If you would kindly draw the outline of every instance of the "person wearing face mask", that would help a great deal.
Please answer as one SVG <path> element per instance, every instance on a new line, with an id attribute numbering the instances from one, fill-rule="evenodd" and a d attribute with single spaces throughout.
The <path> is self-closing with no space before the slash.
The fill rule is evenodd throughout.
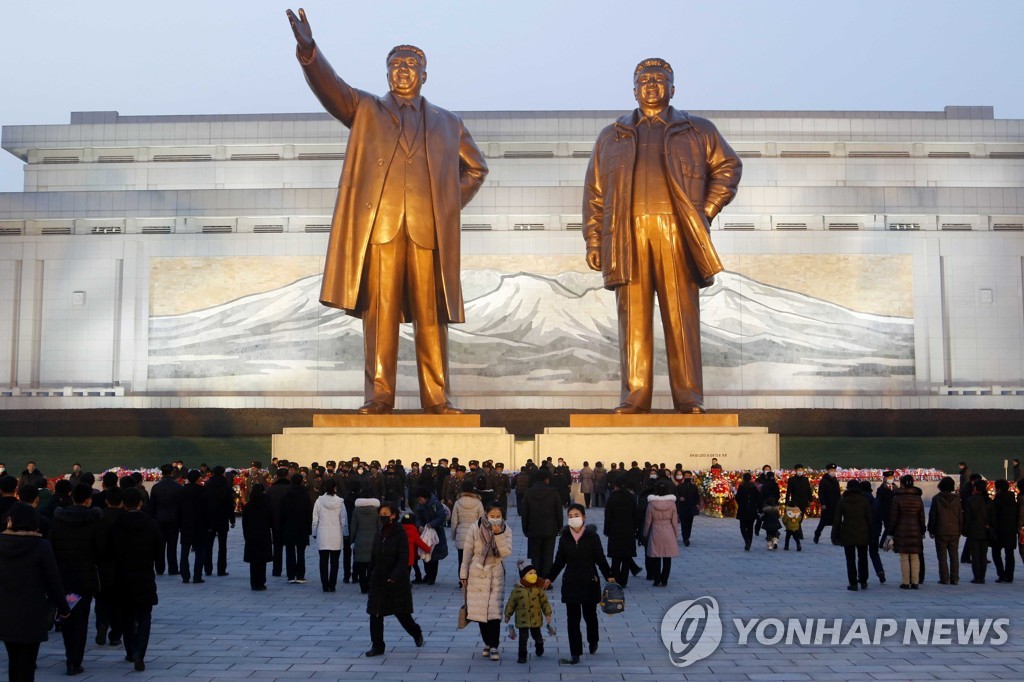
<path id="1" fill-rule="evenodd" d="M 544 587 L 550 586 L 564 568 L 565 572 L 561 587 L 561 601 L 565 604 L 570 652 L 570 658 L 562 661 L 572 665 L 578 664 L 583 650 L 581 626 L 581 618 L 585 621 L 590 654 L 597 653 L 599 642 L 599 631 L 597 617 L 597 606 L 601 596 L 600 576 L 608 582 L 615 582 L 600 539 L 595 527 L 586 525 L 585 508 L 579 504 L 571 504 L 568 511 L 568 525 L 562 529 L 554 562 L 547 574 Z"/>
<path id="2" fill-rule="evenodd" d="M 790 507 L 797 507 L 806 515 L 809 506 L 811 502 L 812 496 L 810 483 L 804 474 L 804 466 L 798 463 L 794 468 L 794 475 L 788 478 L 785 502 L 785 506 Z"/>
<path id="3" fill-rule="evenodd" d="M 370 619 L 371 649 L 364 653 L 366 657 L 380 656 L 385 652 L 384 629 L 384 616 L 393 615 L 413 639 L 417 647 L 422 647 L 424 643 L 423 631 L 413 618 L 413 603 L 408 564 L 409 550 L 407 535 L 401 524 L 397 522 L 397 502 L 386 501 L 381 503 L 378 512 L 378 527 L 373 541 L 367 610 Z"/>
<path id="4" fill-rule="evenodd" d="M 480 519 L 485 516 L 485 510 L 479 495 L 475 492 L 473 483 L 468 480 L 463 480 L 461 492 L 452 507 L 451 521 L 452 531 L 452 538 L 457 549 L 458 561 L 459 565 L 463 565 L 464 550 L 467 538 L 477 526 Z"/>
<path id="5" fill-rule="evenodd" d="M 677 511 L 679 519 L 681 534 L 684 546 L 690 546 L 693 522 L 699 511 L 700 494 L 692 479 L 692 472 L 688 470 L 675 472 L 675 490 Z"/>
<path id="6" fill-rule="evenodd" d="M 478 519 L 464 539 L 464 551 L 460 551 L 460 585 L 465 591 L 468 620 L 478 622 L 484 646 L 483 655 L 494 661 L 500 660 L 499 647 L 505 576 L 504 561 L 512 552 L 512 532 L 505 522 L 501 508 L 496 504 L 490 504 L 485 515 Z"/>

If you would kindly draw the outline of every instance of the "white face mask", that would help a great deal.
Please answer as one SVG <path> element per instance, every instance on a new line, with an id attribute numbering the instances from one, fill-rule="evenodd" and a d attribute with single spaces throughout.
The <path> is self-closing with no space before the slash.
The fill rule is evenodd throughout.
<path id="1" fill-rule="evenodd" d="M 487 517 L 488 522 L 493 526 L 497 526 L 501 524 L 504 520 L 501 518 L 497 518 Z"/>
<path id="2" fill-rule="evenodd" d="M 574 529 L 578 529 L 583 526 L 584 520 L 582 517 L 572 517 L 568 519 L 568 524 L 570 528 Z"/>

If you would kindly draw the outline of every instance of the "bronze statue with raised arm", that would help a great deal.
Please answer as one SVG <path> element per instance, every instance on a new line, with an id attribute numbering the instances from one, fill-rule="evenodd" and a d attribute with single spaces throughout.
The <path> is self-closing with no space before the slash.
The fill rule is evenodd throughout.
<path id="1" fill-rule="evenodd" d="M 705 412 L 701 358 L 699 289 L 713 283 L 714 275 L 724 269 L 710 238 L 710 221 L 735 197 L 743 164 L 712 123 L 668 105 L 674 93 L 674 72 L 667 61 L 653 57 L 638 64 L 633 76 L 634 94 L 639 107 L 603 129 L 597 138 L 585 179 L 583 214 L 588 266 L 603 273 L 605 287 L 616 293 L 622 380 L 621 404 L 613 411 L 626 414 L 647 413 L 652 405 L 653 373 L 653 327 L 654 295 L 658 299 L 666 343 L 669 378 L 674 408 L 681 413 Z"/>
<path id="2" fill-rule="evenodd" d="M 460 210 L 474 197 L 488 173 L 487 164 L 460 117 L 427 101 L 420 93 L 427 76 L 424 51 L 412 45 L 397 45 L 387 56 L 388 93 L 380 97 L 352 87 L 336 74 L 314 40 L 307 16 L 303 10 L 287 12 L 297 43 L 297 56 L 311 89 L 328 112 L 351 130 L 329 237 L 320 302 L 363 319 L 365 365 L 365 403 L 359 411 L 366 414 L 384 414 L 394 409 L 400 321 L 413 321 L 421 405 L 427 413 L 456 414 L 462 411 L 452 405 L 449 390 L 447 324 L 465 321 L 460 278 Z"/>

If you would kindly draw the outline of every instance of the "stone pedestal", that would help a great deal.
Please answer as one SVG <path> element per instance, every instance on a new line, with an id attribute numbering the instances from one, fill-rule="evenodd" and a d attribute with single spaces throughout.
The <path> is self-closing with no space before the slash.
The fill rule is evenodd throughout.
<path id="1" fill-rule="evenodd" d="M 353 427 L 306 427 L 286 428 L 283 433 L 272 435 L 272 455 L 303 465 L 316 461 L 322 464 L 328 460 L 342 461 L 357 456 L 364 460 L 378 460 L 383 463 L 390 459 L 401 459 L 406 468 L 414 461 L 422 463 L 425 457 L 431 457 L 435 463 L 441 458 L 458 457 L 463 464 L 472 459 L 500 461 L 509 469 L 517 468 L 514 461 L 514 437 L 503 428 L 497 427 L 480 428 L 438 426 L 429 427 L 375 426 Z"/>
<path id="2" fill-rule="evenodd" d="M 579 469 L 586 460 L 592 467 L 599 460 L 609 469 L 612 462 L 625 462 L 627 469 L 631 461 L 664 463 L 671 468 L 678 462 L 687 470 L 707 469 L 715 457 L 725 470 L 744 469 L 756 470 L 766 464 L 779 468 L 779 436 L 768 432 L 767 427 L 739 427 L 736 414 L 684 415 L 680 414 L 616 415 L 570 415 L 570 428 L 548 428 L 536 438 L 534 461 L 563 458 L 571 469 Z"/>

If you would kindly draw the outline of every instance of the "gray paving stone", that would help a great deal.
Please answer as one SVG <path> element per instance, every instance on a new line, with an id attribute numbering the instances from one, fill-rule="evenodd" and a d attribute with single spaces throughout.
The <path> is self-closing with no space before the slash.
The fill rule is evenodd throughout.
<path id="1" fill-rule="evenodd" d="M 595 656 L 585 655 L 579 666 L 559 665 L 558 659 L 568 655 L 564 610 L 559 601 L 558 583 L 552 594 L 559 636 L 546 639 L 546 656 L 516 664 L 517 643 L 503 640 L 501 663 L 480 659 L 477 627 L 456 630 L 458 598 L 454 559 L 443 562 L 437 585 L 414 587 L 415 617 L 425 630 L 426 645 L 418 649 L 395 621 L 386 623 L 387 654 L 376 660 L 361 657 L 369 645 L 365 598 L 354 585 L 339 585 L 337 593 L 323 594 L 318 585 L 315 550 L 307 549 L 307 585 L 289 585 L 281 578 L 269 578 L 267 593 L 250 592 L 246 566 L 241 560 L 241 527 L 230 532 L 228 577 L 210 577 L 204 585 L 186 585 L 173 576 L 158 577 L 160 603 L 155 610 L 146 672 L 135 673 L 119 648 L 88 645 L 81 680 L 263 679 L 406 680 L 560 682 L 579 679 L 642 681 L 646 680 L 901 679 L 1020 679 L 1024 670 L 1024 621 L 1016 616 L 1024 599 L 1017 585 L 934 585 L 937 570 L 933 556 L 926 550 L 927 583 L 918 592 L 899 591 L 898 556 L 882 553 L 889 581 L 883 586 L 872 579 L 868 592 L 845 591 L 845 567 L 841 548 L 807 542 L 802 552 L 766 552 L 760 537 L 750 552 L 743 552 L 737 521 L 701 517 L 695 521 L 693 542 L 674 563 L 669 587 L 656 589 L 641 578 L 629 581 L 625 614 L 599 617 L 601 648 Z M 924 619 L 979 612 L 991 617 L 1010 618 L 1009 641 L 1003 645 L 903 645 L 902 636 L 885 640 L 881 646 L 833 644 L 829 639 L 813 645 L 740 643 L 733 619 L 842 618 L 848 628 L 854 618 Z M 706 595 L 718 600 L 724 627 L 721 646 L 707 658 L 684 668 L 673 667 L 660 638 L 660 624 L 667 609 L 677 602 Z M 65 679 L 61 637 L 53 636 L 41 647 L 37 680 Z M 525 555 L 525 540 L 517 532 L 510 564 Z M 588 520 L 602 526 L 602 511 L 593 509 Z M 511 519 L 514 532 L 520 529 L 514 508 Z"/>

